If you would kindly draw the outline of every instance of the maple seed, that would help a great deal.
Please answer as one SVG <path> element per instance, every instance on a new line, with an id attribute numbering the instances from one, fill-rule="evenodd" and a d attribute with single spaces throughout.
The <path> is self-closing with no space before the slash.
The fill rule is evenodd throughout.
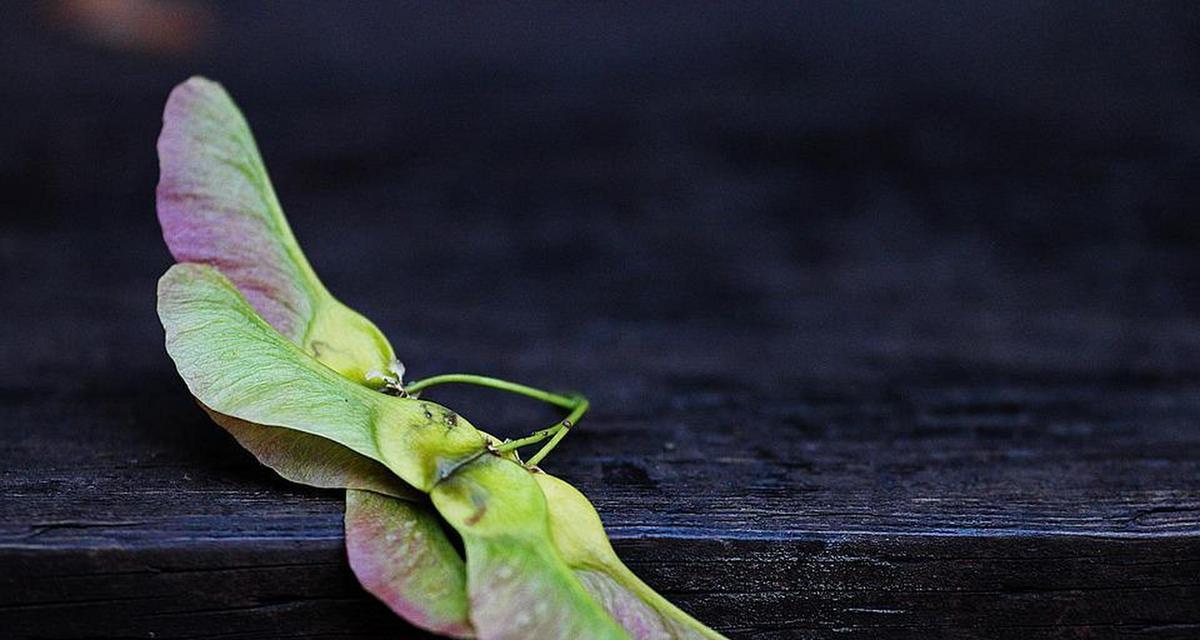
<path id="1" fill-rule="evenodd" d="M 590 408 L 582 395 L 564 395 L 486 376 L 450 373 L 403 384 L 404 370 L 386 337 L 372 322 L 335 299 L 317 277 L 289 227 L 246 122 L 226 92 L 214 82 L 194 77 L 173 90 L 165 108 L 159 148 L 158 216 L 167 245 L 177 261 L 158 281 L 158 313 L 166 334 L 166 348 L 184 382 L 206 412 L 264 464 L 295 483 L 346 490 L 346 548 L 350 565 L 363 587 L 412 624 L 445 635 L 464 638 L 720 638 L 634 577 L 613 552 L 595 510 L 581 493 L 537 467 Z M 501 442 L 453 410 L 419 398 L 425 390 L 448 383 L 477 385 L 537 399 L 568 413 L 565 418 L 528 436 Z M 520 464 L 519 448 L 542 444 L 526 464 Z M 432 430 L 436 413 L 446 428 Z"/>

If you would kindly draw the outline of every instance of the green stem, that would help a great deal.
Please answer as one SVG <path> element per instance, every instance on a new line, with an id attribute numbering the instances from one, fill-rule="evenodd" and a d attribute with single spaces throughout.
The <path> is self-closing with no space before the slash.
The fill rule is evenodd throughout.
<path id="1" fill-rule="evenodd" d="M 552 436 L 559 432 L 562 428 L 561 422 L 550 427 L 534 432 L 528 436 L 513 440 L 507 440 L 499 445 L 495 446 L 494 450 L 500 453 L 507 452 L 540 442 L 548 437 Z"/>
<path id="2" fill-rule="evenodd" d="M 506 441 L 495 447 L 496 451 L 502 453 L 511 451 L 552 438 L 525 465 L 532 467 L 545 458 L 587 411 L 590 405 L 589 401 L 582 395 L 566 396 L 495 378 L 470 374 L 444 374 L 416 381 L 404 386 L 404 391 L 415 397 L 423 390 L 441 384 L 454 383 L 471 384 L 505 391 L 533 398 L 562 408 L 569 409 L 570 413 L 560 422 L 522 438 Z"/>
<path id="3" fill-rule="evenodd" d="M 588 409 L 590 404 L 586 398 L 578 395 L 577 399 L 579 403 L 575 409 L 559 424 L 559 428 L 547 444 L 542 447 L 539 451 L 526 462 L 526 466 L 534 467 L 551 452 L 566 435 Z"/>
<path id="4" fill-rule="evenodd" d="M 404 386 L 404 390 L 410 394 L 416 394 L 424 389 L 441 384 L 452 383 L 470 384 L 487 387 L 527 396 L 566 409 L 573 409 L 578 404 L 574 398 L 495 378 L 471 374 L 456 374 L 439 375 L 412 382 Z"/>

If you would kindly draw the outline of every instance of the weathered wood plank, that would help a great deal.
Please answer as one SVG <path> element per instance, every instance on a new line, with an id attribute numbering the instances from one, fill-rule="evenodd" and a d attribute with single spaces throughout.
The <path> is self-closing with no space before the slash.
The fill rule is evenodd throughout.
<path id="1" fill-rule="evenodd" d="M 1200 395 L 1126 390 L 1104 394 L 1074 388 L 990 391 L 1008 404 L 979 404 L 979 392 L 955 388 L 864 399 L 827 393 L 781 402 L 706 392 L 702 401 L 683 391 L 645 415 L 597 415 L 554 464 L 595 498 L 624 558 L 653 585 L 734 635 L 797 637 L 836 630 L 865 638 L 882 630 L 902 638 L 937 630 L 988 637 L 1052 637 L 1066 628 L 1134 637 L 1186 637 L 1196 622 L 1184 603 L 1198 602 L 1200 558 L 1195 491 L 1197 444 L 1188 437 L 1154 443 L 1148 415 L 1167 425 L 1193 415 Z M 85 402 L 92 419 L 70 420 L 71 402 L 9 402 L 0 418 L 40 425 L 40 437 L 6 450 L 5 509 L 0 514 L 0 561 L 8 570 L 0 583 L 0 618 L 22 633 L 68 638 L 87 629 L 110 638 L 154 632 L 159 637 L 225 633 L 377 634 L 396 624 L 362 596 L 342 562 L 339 495 L 291 487 L 255 465 L 176 390 Z M 1086 410 L 1095 426 L 1078 433 L 1053 427 L 1063 418 Z M 96 627 L 96 617 L 112 615 L 123 623 Z M 36 448 L 56 439 L 68 443 L 56 451 Z M 1139 426 L 1118 428 L 1128 416 L 1142 416 Z M 732 428 L 740 417 L 765 428 Z M 933 430 L 918 417 L 937 416 Z"/>
<path id="2" fill-rule="evenodd" d="M 1186 637 L 1196 630 L 1194 613 L 1200 545 L 1191 541 L 1078 539 L 1066 537 L 804 537 L 780 546 L 760 542 L 668 539 L 618 540 L 618 550 L 633 568 L 688 609 L 704 613 L 731 635 L 761 637 L 853 637 L 951 635 L 976 638 L 1059 637 L 1064 633 L 1130 637 Z M 338 540 L 189 541 L 185 549 L 145 546 L 50 551 L 43 548 L 5 549 L 4 632 L 14 637 L 252 637 L 299 635 L 374 637 L 404 628 L 380 606 L 363 595 L 346 568 Z"/>

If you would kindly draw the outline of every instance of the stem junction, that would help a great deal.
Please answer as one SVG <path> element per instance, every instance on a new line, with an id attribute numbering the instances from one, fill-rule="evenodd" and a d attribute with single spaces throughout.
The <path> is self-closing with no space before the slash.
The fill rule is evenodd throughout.
<path id="1" fill-rule="evenodd" d="M 550 439 L 525 463 L 525 467 L 534 467 L 546 457 L 578 422 L 589 408 L 590 403 L 584 396 L 577 394 L 563 395 L 546 391 L 496 378 L 471 374 L 454 373 L 434 376 L 406 384 L 402 389 L 405 394 L 412 397 L 419 397 L 420 392 L 431 387 L 443 384 L 470 384 L 504 391 L 536 399 L 569 411 L 565 418 L 547 428 L 536 431 L 526 437 L 508 440 L 492 448 L 498 453 L 505 453 Z"/>

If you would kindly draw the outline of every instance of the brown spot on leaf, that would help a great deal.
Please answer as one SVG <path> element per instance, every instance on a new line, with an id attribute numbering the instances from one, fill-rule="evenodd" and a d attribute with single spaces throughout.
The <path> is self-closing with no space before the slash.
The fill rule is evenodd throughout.
<path id="1" fill-rule="evenodd" d="M 482 517 L 486 514 L 488 507 L 485 497 L 477 493 L 472 493 L 472 502 L 477 509 L 463 521 L 469 526 L 473 526 L 479 522 Z"/>

